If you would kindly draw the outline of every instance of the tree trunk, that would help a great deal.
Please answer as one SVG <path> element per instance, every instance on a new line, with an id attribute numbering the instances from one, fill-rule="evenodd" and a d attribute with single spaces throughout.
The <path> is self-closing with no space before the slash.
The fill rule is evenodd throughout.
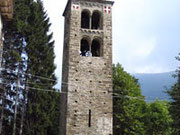
<path id="1" fill-rule="evenodd" d="M 25 106 L 26 97 L 24 93 L 23 105 L 22 106 L 22 111 L 20 125 L 20 130 L 19 135 L 22 135 L 23 131 L 24 120 Z M 25 88 L 25 90 L 26 90 L 26 89 Z"/>
<path id="2" fill-rule="evenodd" d="M 23 101 L 22 110 L 21 119 L 20 126 L 20 130 L 19 135 L 22 135 L 23 131 L 24 121 L 24 116 L 26 104 L 27 92 L 27 86 L 26 81 L 27 83 L 27 79 L 26 77 L 25 86 L 24 93 L 23 97 L 24 97 Z"/>
<path id="3" fill-rule="evenodd" d="M 19 89 L 19 84 L 20 86 L 19 77 L 19 70 L 18 68 L 17 78 L 17 82 L 16 86 L 17 84 L 16 91 L 16 95 L 15 106 L 14 117 L 13 130 L 13 135 L 16 135 L 16 126 L 17 112 L 17 108 L 18 104 L 17 104 L 19 97 L 19 93 L 18 95 Z"/>
<path id="4" fill-rule="evenodd" d="M 4 109 L 5 105 L 3 104 L 5 104 L 4 99 L 5 101 L 5 94 L 4 83 L 2 86 L 2 97 L 1 95 L 2 99 L 2 106 L 1 110 L 0 123 L 0 135 L 2 134 L 3 126 L 4 113 Z"/>
<path id="5" fill-rule="evenodd" d="M 120 132 L 121 134 L 119 135 L 124 135 L 125 134 L 124 131 L 124 127 L 125 126 L 121 125 Z"/>
<path id="6" fill-rule="evenodd" d="M 13 130 L 13 135 L 16 135 L 16 125 L 17 113 L 17 109 L 18 95 L 18 88 L 16 91 L 16 95 L 15 106 L 14 117 Z M 18 85 L 17 87 L 19 87 Z"/>
<path id="7" fill-rule="evenodd" d="M 4 97 L 2 95 L 2 106 L 1 111 L 0 124 L 0 135 L 2 134 L 2 128 L 3 124 L 4 112 Z M 4 93 L 3 92 L 3 94 L 4 94 Z"/>

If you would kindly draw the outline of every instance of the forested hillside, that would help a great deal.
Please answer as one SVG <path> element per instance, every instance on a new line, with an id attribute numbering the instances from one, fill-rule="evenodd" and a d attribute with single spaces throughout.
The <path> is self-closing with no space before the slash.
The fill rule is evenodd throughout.
<path id="1" fill-rule="evenodd" d="M 165 73 L 148 74 L 134 74 L 135 78 L 136 78 L 140 81 L 139 82 L 142 92 L 142 94 L 146 97 L 146 101 L 154 101 L 157 97 L 159 100 L 168 99 L 169 99 L 169 97 L 167 93 L 164 92 L 171 87 L 176 81 L 177 79 L 173 77 L 173 74 L 175 74 L 175 72 L 167 72 Z"/>

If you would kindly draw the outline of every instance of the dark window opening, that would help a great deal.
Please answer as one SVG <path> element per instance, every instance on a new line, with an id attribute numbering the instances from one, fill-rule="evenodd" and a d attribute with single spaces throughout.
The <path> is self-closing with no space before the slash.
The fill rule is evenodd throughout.
<path id="1" fill-rule="evenodd" d="M 94 29 L 100 29 L 100 20 L 101 22 L 100 17 L 100 13 L 96 12 L 94 12 L 92 16 L 92 24 L 91 28 Z"/>
<path id="2" fill-rule="evenodd" d="M 81 14 L 81 28 L 89 29 L 89 25 L 90 17 L 89 13 L 87 11 L 83 11 Z"/>
<path id="3" fill-rule="evenodd" d="M 86 39 L 82 39 L 81 42 L 80 55 L 81 56 L 88 56 L 90 52 L 89 51 L 89 45 L 87 40 Z"/>
<path id="4" fill-rule="evenodd" d="M 99 41 L 95 40 L 93 40 L 91 48 L 92 56 L 95 57 L 100 57 L 100 45 Z"/>
<path id="5" fill-rule="evenodd" d="M 91 110 L 89 110 L 89 117 L 88 126 L 91 127 Z"/>

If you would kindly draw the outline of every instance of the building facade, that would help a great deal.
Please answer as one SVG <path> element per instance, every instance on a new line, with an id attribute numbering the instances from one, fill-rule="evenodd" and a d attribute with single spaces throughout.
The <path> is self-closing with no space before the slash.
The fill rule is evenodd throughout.
<path id="1" fill-rule="evenodd" d="M 13 15 L 13 0 L 0 0 L 0 68 L 1 66 L 2 57 L 3 47 L 3 24 L 6 23 L 6 22 L 11 20 Z"/>
<path id="2" fill-rule="evenodd" d="M 63 59 L 62 80 L 61 114 L 60 117 L 60 135 L 112 135 L 113 130 L 112 123 L 112 65 L 112 11 L 113 1 L 101 0 L 69 0 L 66 7 L 63 15 L 65 18 L 64 41 Z"/>

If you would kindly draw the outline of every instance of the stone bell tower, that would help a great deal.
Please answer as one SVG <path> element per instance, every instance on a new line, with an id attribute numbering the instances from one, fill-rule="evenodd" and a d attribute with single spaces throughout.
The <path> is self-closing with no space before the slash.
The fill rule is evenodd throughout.
<path id="1" fill-rule="evenodd" d="M 63 15 L 65 18 L 64 43 L 63 58 L 62 85 L 61 110 L 60 123 L 60 135 L 112 135 L 112 67 L 112 7 L 114 2 L 110 0 L 68 0 L 68 2 Z"/>

